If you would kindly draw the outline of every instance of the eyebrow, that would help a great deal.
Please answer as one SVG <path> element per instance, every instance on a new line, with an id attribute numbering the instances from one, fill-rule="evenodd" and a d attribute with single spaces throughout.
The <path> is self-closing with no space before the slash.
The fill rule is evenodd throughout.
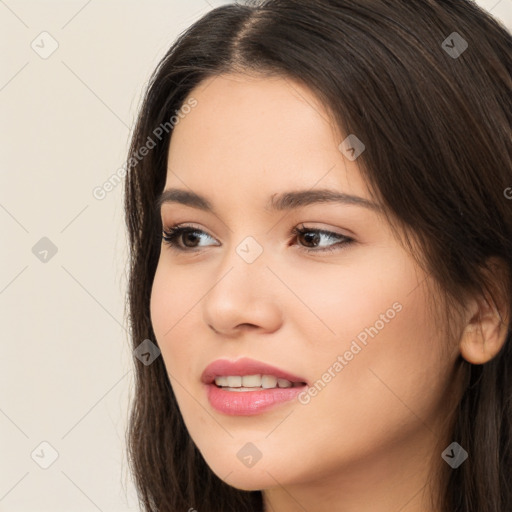
<path id="1" fill-rule="evenodd" d="M 268 211 L 283 211 L 295 209 L 318 203 L 335 203 L 347 205 L 354 205 L 364 207 L 376 211 L 382 211 L 381 206 L 367 199 L 361 197 L 343 193 L 330 189 L 316 189 L 312 190 L 307 190 L 291 191 L 272 195 L 264 209 Z M 168 203 L 177 203 L 181 204 L 216 214 L 211 202 L 204 196 L 188 190 L 171 188 L 163 191 L 157 198 L 154 205 L 155 209 L 155 213 L 159 214 L 163 204 Z"/>

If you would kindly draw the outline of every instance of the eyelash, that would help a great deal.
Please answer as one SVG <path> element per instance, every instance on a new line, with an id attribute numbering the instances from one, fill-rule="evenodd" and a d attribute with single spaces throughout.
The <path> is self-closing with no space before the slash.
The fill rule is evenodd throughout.
<path id="1" fill-rule="evenodd" d="M 340 250 L 356 241 L 354 239 L 337 233 L 320 229 L 300 227 L 296 226 L 291 230 L 290 235 L 298 236 L 312 232 L 321 235 L 340 240 L 339 242 L 323 249 L 313 249 L 305 247 L 300 248 L 307 253 L 326 253 Z M 162 239 L 172 250 L 184 253 L 189 252 L 198 252 L 197 248 L 181 248 L 177 242 L 182 234 L 187 233 L 203 234 L 210 236 L 205 231 L 189 226 L 180 224 L 168 227 L 163 230 Z"/>

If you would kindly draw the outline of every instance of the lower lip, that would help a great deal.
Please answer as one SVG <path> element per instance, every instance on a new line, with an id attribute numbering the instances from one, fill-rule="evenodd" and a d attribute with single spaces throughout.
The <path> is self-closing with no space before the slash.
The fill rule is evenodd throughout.
<path id="1" fill-rule="evenodd" d="M 228 391 L 218 387 L 214 384 L 210 384 L 206 386 L 207 397 L 210 403 L 213 408 L 222 413 L 229 415 L 242 415 L 247 416 L 259 414 L 271 409 L 280 404 L 292 400 L 308 386 L 304 385 L 296 387 L 284 388 L 259 389 L 258 391 Z"/>

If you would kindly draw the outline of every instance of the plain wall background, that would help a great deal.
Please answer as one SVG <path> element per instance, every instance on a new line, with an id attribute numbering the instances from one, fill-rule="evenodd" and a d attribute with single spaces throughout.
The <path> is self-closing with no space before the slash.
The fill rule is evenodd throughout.
<path id="1" fill-rule="evenodd" d="M 127 464 L 124 443 L 129 401 L 133 393 L 133 359 L 124 318 L 127 257 L 122 182 L 99 201 L 91 193 L 123 165 L 129 138 L 139 103 L 150 74 L 179 33 L 212 8 L 231 2 L 220 0 L 115 1 L 85 0 L 36 1 L 0 0 L 0 32 L 2 40 L 0 75 L 1 140 L 0 225 L 2 232 L 0 276 L 1 345 L 0 366 L 0 512 L 121 511 L 139 510 Z M 480 4 L 512 30 L 512 0 L 479 0 Z M 52 462 L 52 449 L 41 442 L 49 443 L 59 456 L 46 470 L 40 466 Z M 58 48 L 48 57 L 47 53 L 58 43 Z"/>

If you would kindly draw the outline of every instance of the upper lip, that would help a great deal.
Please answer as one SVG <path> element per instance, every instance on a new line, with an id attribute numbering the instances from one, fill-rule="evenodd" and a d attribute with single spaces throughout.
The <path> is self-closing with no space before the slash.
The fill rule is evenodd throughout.
<path id="1" fill-rule="evenodd" d="M 240 376 L 261 374 L 262 375 L 272 375 L 276 377 L 288 380 L 292 382 L 307 383 L 304 378 L 294 375 L 289 372 L 262 362 L 248 358 L 242 358 L 235 361 L 224 359 L 218 359 L 209 364 L 204 370 L 201 376 L 201 381 L 206 384 L 210 384 L 214 382 L 215 378 L 219 376 Z"/>

